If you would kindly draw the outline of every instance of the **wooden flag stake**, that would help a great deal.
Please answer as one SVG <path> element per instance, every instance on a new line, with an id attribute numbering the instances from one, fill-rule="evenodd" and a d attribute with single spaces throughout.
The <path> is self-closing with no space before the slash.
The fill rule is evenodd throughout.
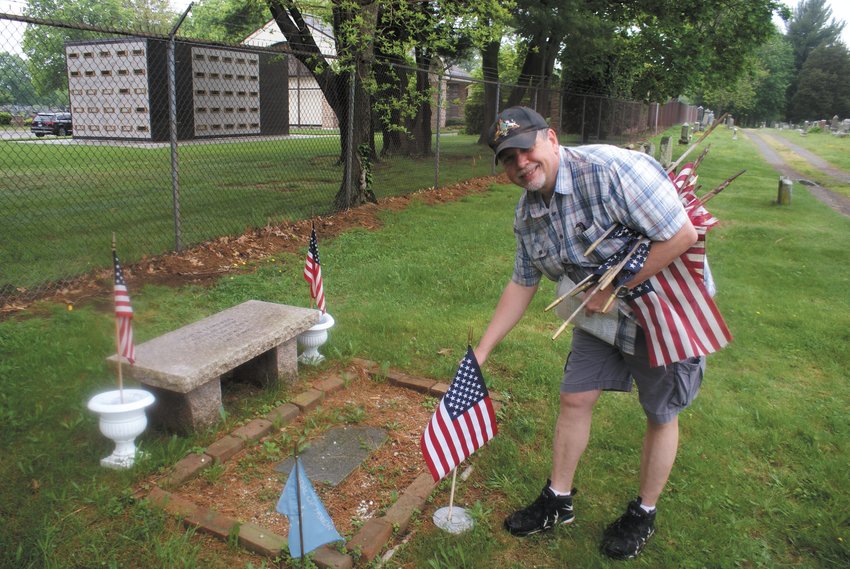
<path id="1" fill-rule="evenodd" d="M 565 330 L 567 326 L 578 313 L 586 306 L 590 299 L 598 290 L 598 286 L 594 291 L 587 296 L 578 307 L 564 322 L 557 330 L 553 336 L 552 335 L 552 340 L 554 340 Z"/>
<path id="2" fill-rule="evenodd" d="M 449 505 L 438 509 L 434 513 L 432 518 L 436 526 L 450 533 L 457 534 L 472 528 L 474 525 L 474 520 L 463 507 L 459 507 L 455 508 L 453 503 L 456 485 L 457 467 L 456 465 L 453 470 Z"/>
<path id="3" fill-rule="evenodd" d="M 452 482 L 450 492 L 450 497 L 448 509 L 448 521 L 451 525 L 453 505 L 453 501 L 455 490 L 456 484 L 457 466 L 453 470 Z"/>
<path id="4" fill-rule="evenodd" d="M 119 322 L 117 316 L 115 318 L 115 334 L 117 358 L 117 369 L 119 393 L 119 399 L 122 404 L 124 403 L 123 392 L 123 382 L 122 357 L 120 343 L 120 335 Z M 114 255 L 116 252 L 116 238 L 114 230 L 112 233 L 112 251 Z M 113 293 L 113 302 L 114 300 L 114 291 Z"/>
<path id="5" fill-rule="evenodd" d="M 595 275 L 592 273 L 584 278 L 569 291 L 556 299 L 544 309 L 544 312 L 550 310 L 567 298 L 569 296 L 573 296 L 596 283 L 590 282 L 590 281 Z"/>
<path id="6" fill-rule="evenodd" d="M 636 252 L 641 245 L 649 243 L 649 239 L 643 238 L 638 241 L 626 255 L 613 269 L 606 272 L 600 280 L 600 290 L 611 284 L 618 274 Z"/>
<path id="7" fill-rule="evenodd" d="M 124 404 L 123 391 L 122 357 L 120 346 L 120 336 L 118 319 L 115 317 L 115 332 L 117 351 L 117 370 L 119 393 L 120 402 Z"/>
<path id="8" fill-rule="evenodd" d="M 583 256 L 587 256 L 606 238 L 620 225 L 615 222 L 598 238 L 588 247 L 583 254 Z"/>
<path id="9" fill-rule="evenodd" d="M 711 145 L 710 144 L 706 146 L 706 147 L 700 154 L 696 161 L 694 162 L 694 166 L 693 171 L 696 172 L 697 168 L 698 168 L 702 161 L 708 153 L 710 149 Z"/>
<path id="10" fill-rule="evenodd" d="M 719 185 L 702 196 L 698 199 L 704 204 L 722 191 L 731 184 L 731 182 L 741 175 L 747 171 L 744 169 L 739 172 L 726 180 Z"/>
<path id="11" fill-rule="evenodd" d="M 638 241 L 621 261 L 615 266 L 610 268 L 601 276 L 599 281 L 593 289 L 586 297 L 576 310 L 572 313 L 558 329 L 552 337 L 553 341 L 565 330 L 567 326 L 578 313 L 586 306 L 590 299 L 598 292 L 610 284 L 637 250 L 640 245 L 650 242 L 645 238 L 638 240 Z M 605 304 L 606 307 L 610 305 L 610 301 Z"/>
<path id="12" fill-rule="evenodd" d="M 301 561 L 302 569 L 305 567 L 305 553 L 304 549 L 303 526 L 302 509 L 300 491 L 300 481 L 297 442 L 294 445 L 294 456 L 295 462 L 294 466 L 296 478 L 296 493 L 298 514 Z"/>

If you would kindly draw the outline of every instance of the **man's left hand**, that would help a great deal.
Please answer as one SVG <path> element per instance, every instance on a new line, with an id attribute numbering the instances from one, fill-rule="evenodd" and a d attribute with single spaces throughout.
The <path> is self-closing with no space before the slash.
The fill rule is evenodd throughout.
<path id="1" fill-rule="evenodd" d="M 614 292 L 613 285 L 609 285 L 591 295 L 585 307 L 585 313 L 588 317 L 594 314 L 604 314 L 610 312 L 616 306 L 616 302 L 609 302 Z M 592 288 L 590 291 L 584 293 L 583 299 L 587 299 L 592 292 Z"/>

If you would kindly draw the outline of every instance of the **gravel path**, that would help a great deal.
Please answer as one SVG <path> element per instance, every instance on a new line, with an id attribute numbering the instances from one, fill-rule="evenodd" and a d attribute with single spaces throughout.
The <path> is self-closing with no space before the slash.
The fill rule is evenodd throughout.
<path id="1" fill-rule="evenodd" d="M 797 181 L 805 179 L 803 175 L 795 170 L 785 163 L 778 153 L 774 151 L 764 138 L 768 137 L 788 147 L 813 166 L 822 170 L 839 183 L 850 183 L 850 173 L 836 168 L 814 154 L 802 148 L 779 136 L 748 129 L 743 129 L 743 133 L 754 143 L 766 161 L 782 175 Z M 808 182 L 804 185 L 812 195 L 838 212 L 850 218 L 850 199 L 844 196 L 812 182 Z"/>

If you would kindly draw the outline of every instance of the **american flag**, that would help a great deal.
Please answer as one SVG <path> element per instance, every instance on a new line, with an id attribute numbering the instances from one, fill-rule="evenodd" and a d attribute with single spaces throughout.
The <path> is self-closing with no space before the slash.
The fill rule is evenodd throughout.
<path id="1" fill-rule="evenodd" d="M 446 394 L 442 399 L 421 437 L 420 446 L 426 463 L 435 481 L 442 479 L 467 457 L 489 440 L 497 433 L 495 412 L 479 366 L 471 347 L 467 351 Z"/>
<path id="2" fill-rule="evenodd" d="M 316 304 L 323 314 L 326 312 L 326 307 L 323 289 L 321 265 L 319 257 L 317 236 L 313 225 L 309 243 L 304 272 L 304 278 L 310 285 L 310 289 L 311 297 L 316 300 Z"/>
<path id="3" fill-rule="evenodd" d="M 680 194 L 681 194 L 685 187 L 693 187 L 696 185 L 697 177 L 695 174 L 695 164 L 690 162 L 682 166 L 678 172 L 672 171 L 669 173 L 669 177 Z"/>
<path id="4" fill-rule="evenodd" d="M 688 251 L 652 277 L 634 287 L 626 299 L 638 319 L 645 334 L 651 366 L 656 367 L 715 352 L 731 342 L 731 335 L 716 305 L 706 289 L 703 273 L 704 247 L 704 233 L 699 233 L 700 239 Z"/>
<path id="5" fill-rule="evenodd" d="M 134 355 L 134 346 L 132 325 L 133 311 L 123 273 L 116 251 L 113 249 L 112 253 L 113 257 L 114 273 L 114 290 L 115 312 L 117 321 L 118 337 L 118 350 L 119 356 L 125 357 L 131 364 L 135 362 Z"/>
<path id="6" fill-rule="evenodd" d="M 692 163 L 686 163 L 678 173 L 672 171 L 669 175 L 676 189 L 688 215 L 694 226 L 698 228 L 703 227 L 707 230 L 719 222 L 715 217 L 706 210 L 701 201 L 696 195 L 695 191 L 697 179 L 695 172 L 695 165 Z"/>

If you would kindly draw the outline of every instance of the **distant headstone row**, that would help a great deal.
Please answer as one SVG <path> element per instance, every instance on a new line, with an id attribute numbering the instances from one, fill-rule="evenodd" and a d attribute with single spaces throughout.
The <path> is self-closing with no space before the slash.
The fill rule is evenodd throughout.
<path id="1" fill-rule="evenodd" d="M 850 133 L 850 118 L 840 119 L 836 114 L 831 120 L 805 121 L 799 124 L 795 123 L 781 122 L 771 125 L 781 130 L 797 130 L 802 136 L 814 129 L 831 132 L 834 136 L 845 137 Z"/>

